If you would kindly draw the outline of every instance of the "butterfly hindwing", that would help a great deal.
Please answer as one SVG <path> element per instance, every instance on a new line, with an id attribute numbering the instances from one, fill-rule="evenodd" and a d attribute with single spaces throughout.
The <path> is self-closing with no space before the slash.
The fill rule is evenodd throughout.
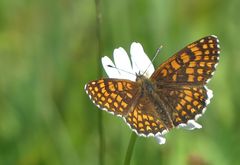
<path id="1" fill-rule="evenodd" d="M 158 113 L 159 107 L 158 106 L 154 104 L 153 99 L 152 99 L 145 97 L 139 99 L 138 103 L 133 110 L 132 112 L 131 110 L 125 118 L 125 120 L 131 128 L 132 129 L 138 134 L 144 136 L 153 136 L 159 133 L 163 133 L 163 132 L 168 130 L 168 126 L 166 126 L 163 120 L 160 119 L 164 118 L 162 117 L 167 118 L 164 114 L 160 114 Z"/>
<path id="2" fill-rule="evenodd" d="M 208 80 L 212 77 L 213 72 L 214 72 L 219 60 L 219 56 L 220 50 L 218 40 L 216 36 L 208 36 L 190 44 L 184 48 L 158 67 L 151 77 L 152 80 L 156 80 L 165 84 L 195 84 L 193 85 L 202 84 L 206 84 Z"/>
<path id="3" fill-rule="evenodd" d="M 190 120 L 194 120 L 198 118 L 197 117 L 203 113 L 204 113 L 206 107 L 212 97 L 212 91 L 203 86 L 202 87 L 198 87 L 180 86 L 182 87 L 174 88 L 167 88 L 163 89 L 162 94 L 164 94 L 165 101 L 171 108 L 172 120 L 174 124 L 174 126 L 178 126 L 179 124 L 186 123 Z"/>

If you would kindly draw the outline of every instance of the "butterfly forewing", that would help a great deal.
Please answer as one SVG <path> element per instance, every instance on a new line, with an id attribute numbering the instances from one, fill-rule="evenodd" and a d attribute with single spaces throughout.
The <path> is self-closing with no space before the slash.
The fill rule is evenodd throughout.
<path id="1" fill-rule="evenodd" d="M 125 116 L 131 108 L 133 104 L 133 103 L 137 97 L 138 92 L 139 88 L 137 83 L 129 80 L 117 79 L 113 79 L 107 78 L 105 79 L 101 79 L 94 81 L 92 81 L 87 84 L 86 83 L 85 89 L 91 100 L 100 108 L 116 115 Z"/>
<path id="2" fill-rule="evenodd" d="M 208 36 L 190 44 L 177 53 L 172 57 L 158 67 L 151 77 L 152 80 L 156 80 L 160 83 L 167 84 L 193 84 L 195 85 L 200 84 L 204 84 L 211 78 L 214 71 L 219 60 L 219 54 L 220 52 L 218 40 L 215 36 Z"/>

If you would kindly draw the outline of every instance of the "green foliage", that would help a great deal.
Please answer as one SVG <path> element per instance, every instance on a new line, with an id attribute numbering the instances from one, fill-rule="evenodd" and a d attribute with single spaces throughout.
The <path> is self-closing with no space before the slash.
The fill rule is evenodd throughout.
<path id="1" fill-rule="evenodd" d="M 98 78 L 98 50 L 96 32 L 96 17 L 94 1 L 84 0 L 62 1 L 52 0 L 31 1 L 27 0 L 0 0 L 0 164 L 17 164 L 21 165 L 44 164 L 98 164 L 99 160 L 98 110 L 88 98 L 83 89 L 86 82 Z M 219 37 L 221 49 L 220 62 L 214 77 L 208 86 L 214 91 L 214 97 L 205 115 L 198 121 L 203 125 L 202 129 L 193 131 L 175 130 L 167 134 L 167 143 L 163 145 L 158 145 L 154 138 L 138 138 L 135 146 L 131 164 L 195 164 L 200 163 L 221 165 L 228 164 L 240 164 L 240 141 L 240 130 L 238 120 L 240 113 L 240 94 L 239 90 L 240 72 L 240 22 L 239 15 L 240 1 L 236 0 L 222 1 L 209 1 L 205 0 L 199 1 L 186 0 L 178 1 L 148 0 L 130 1 L 126 0 L 116 1 L 101 1 L 103 54 L 112 57 L 113 49 L 120 46 L 129 51 L 130 44 L 134 41 L 142 43 L 146 53 L 152 58 L 158 46 L 163 45 L 160 54 L 154 62 L 155 67 L 187 44 L 207 35 L 214 34 Z M 106 145 L 105 147 L 105 164 L 123 164 L 125 154 L 130 137 L 131 131 L 121 119 L 103 112 L 103 125 Z"/>

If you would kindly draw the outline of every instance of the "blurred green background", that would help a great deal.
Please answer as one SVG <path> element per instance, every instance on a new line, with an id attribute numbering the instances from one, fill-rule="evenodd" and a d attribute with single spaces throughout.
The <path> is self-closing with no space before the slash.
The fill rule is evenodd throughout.
<path id="1" fill-rule="evenodd" d="M 98 50 L 96 32 L 96 22 L 95 1 L 82 0 L 0 0 L 0 164 L 7 165 L 15 164 L 24 165 L 45 165 L 64 164 L 68 165 L 81 164 L 99 164 L 99 157 L 98 110 L 91 102 L 83 89 L 85 83 L 101 77 L 98 73 Z M 203 126 L 201 130 L 188 131 L 181 129 L 176 129 L 167 134 L 167 143 L 163 145 L 158 145 L 154 138 L 138 138 L 132 157 L 132 164 L 160 164 L 173 165 L 198 164 L 211 165 L 240 164 L 240 131 L 239 127 L 240 105 L 240 91 L 239 87 L 240 75 L 240 0 L 223 1 L 215 0 L 203 0 L 199 1 L 187 0 L 174 0 L 170 1 L 156 0 L 135 0 L 131 1 L 125 0 L 118 1 L 102 0 L 100 8 L 102 12 L 102 23 L 101 28 L 103 52 L 102 56 L 107 55 L 112 58 L 113 49 L 121 46 L 129 52 L 130 44 L 134 41 L 142 43 L 147 54 L 152 58 L 157 48 L 163 44 L 163 48 L 160 54 L 154 62 L 155 67 L 189 43 L 207 35 L 214 34 L 219 37 L 221 49 L 220 63 L 214 77 L 208 86 L 214 91 L 214 97 L 205 114 L 199 121 Z M 105 143 L 105 164 L 123 164 L 125 154 L 131 133 L 130 129 L 121 119 L 102 112 Z"/>

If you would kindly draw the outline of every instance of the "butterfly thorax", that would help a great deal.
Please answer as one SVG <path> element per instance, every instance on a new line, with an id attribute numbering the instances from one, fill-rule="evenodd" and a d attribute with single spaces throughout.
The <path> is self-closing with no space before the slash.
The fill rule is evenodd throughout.
<path id="1" fill-rule="evenodd" d="M 156 86 L 151 80 L 143 75 L 137 75 L 136 81 L 141 87 L 142 92 L 143 94 L 147 94 L 147 93 L 151 95 L 153 94 L 157 87 Z"/>

